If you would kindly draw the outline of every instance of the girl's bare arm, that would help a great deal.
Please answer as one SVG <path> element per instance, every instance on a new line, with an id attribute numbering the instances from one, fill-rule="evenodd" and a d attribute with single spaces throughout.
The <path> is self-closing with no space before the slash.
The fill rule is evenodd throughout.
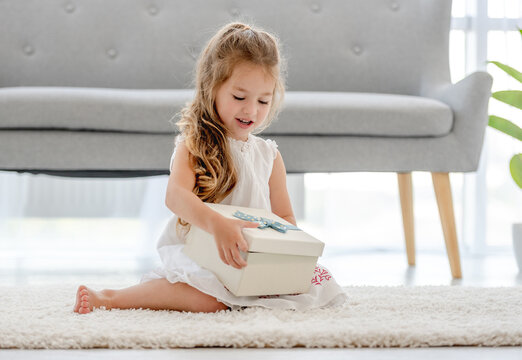
<path id="1" fill-rule="evenodd" d="M 196 180 L 195 173 L 190 165 L 188 151 L 184 143 L 179 143 L 172 166 L 167 188 L 165 203 L 168 208 L 182 219 L 200 228 L 209 233 L 214 235 L 215 242 L 221 259 L 224 263 L 239 269 L 247 264 L 240 254 L 239 249 L 243 251 L 248 251 L 248 244 L 242 235 L 242 228 L 248 227 L 255 228 L 259 224 L 243 220 L 227 218 L 205 205 L 192 191 Z"/>
<path id="2" fill-rule="evenodd" d="M 272 212 L 291 223 L 297 226 L 286 185 L 286 169 L 281 155 L 279 151 L 277 151 L 277 155 L 274 161 L 272 172 L 269 180 L 270 198 Z"/>
<path id="3" fill-rule="evenodd" d="M 195 195 L 192 191 L 194 187 L 196 179 L 194 171 L 190 165 L 188 151 L 184 143 L 180 143 L 177 148 L 168 182 L 165 201 L 165 205 L 174 213 L 184 220 L 204 230 L 209 233 L 213 233 L 214 224 L 224 217 L 204 204 L 202 200 Z"/>

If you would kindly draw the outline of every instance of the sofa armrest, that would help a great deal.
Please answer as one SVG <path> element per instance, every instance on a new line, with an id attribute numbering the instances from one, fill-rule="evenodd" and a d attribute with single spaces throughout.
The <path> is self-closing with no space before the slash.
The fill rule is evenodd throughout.
<path id="1" fill-rule="evenodd" d="M 488 105 L 491 94 L 492 76 L 486 72 L 478 71 L 469 75 L 460 81 L 454 84 L 446 84 L 426 92 L 425 96 L 438 100 L 448 105 L 452 110 L 454 119 L 451 133 L 459 143 L 459 147 L 469 160 L 478 168 L 485 130 L 488 122 Z"/>

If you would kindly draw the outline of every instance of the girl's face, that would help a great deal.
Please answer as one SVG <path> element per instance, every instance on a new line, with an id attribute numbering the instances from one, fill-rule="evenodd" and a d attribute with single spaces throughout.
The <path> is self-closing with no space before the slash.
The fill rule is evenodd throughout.
<path id="1" fill-rule="evenodd" d="M 236 140 L 247 141 L 249 133 L 262 124 L 270 110 L 275 83 L 274 79 L 264 71 L 264 69 L 260 66 L 249 63 L 240 63 L 234 69 L 231 76 L 218 88 L 215 101 L 218 114 L 221 120 L 230 132 L 231 136 Z"/>

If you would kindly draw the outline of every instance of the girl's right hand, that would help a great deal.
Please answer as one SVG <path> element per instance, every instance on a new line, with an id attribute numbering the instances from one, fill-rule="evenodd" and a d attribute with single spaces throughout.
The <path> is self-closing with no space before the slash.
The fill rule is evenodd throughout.
<path id="1" fill-rule="evenodd" d="M 260 225 L 258 223 L 237 219 L 238 220 L 222 217 L 214 225 L 214 230 L 213 232 L 216 244 L 221 260 L 226 264 L 234 267 L 238 269 L 247 266 L 246 262 L 241 256 L 239 250 L 246 252 L 248 251 L 248 244 L 243 237 L 241 229 L 246 228 L 256 228 Z"/>

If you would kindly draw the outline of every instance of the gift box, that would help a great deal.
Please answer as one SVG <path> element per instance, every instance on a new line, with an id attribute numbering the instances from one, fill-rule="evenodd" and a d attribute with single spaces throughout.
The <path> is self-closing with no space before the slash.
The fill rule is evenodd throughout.
<path id="1" fill-rule="evenodd" d="M 323 253 L 324 243 L 303 231 L 297 228 L 287 221 L 267 210 L 227 205 L 205 203 L 211 208 L 227 218 L 240 219 L 260 222 L 258 228 L 242 228 L 242 234 L 248 245 L 248 252 L 239 251 L 242 257 L 248 265 L 239 270 L 221 261 L 213 235 L 193 225 L 187 235 L 183 252 L 200 266 L 213 272 L 228 290 L 237 296 L 250 296 L 305 293 L 309 290 L 318 258 Z"/>

